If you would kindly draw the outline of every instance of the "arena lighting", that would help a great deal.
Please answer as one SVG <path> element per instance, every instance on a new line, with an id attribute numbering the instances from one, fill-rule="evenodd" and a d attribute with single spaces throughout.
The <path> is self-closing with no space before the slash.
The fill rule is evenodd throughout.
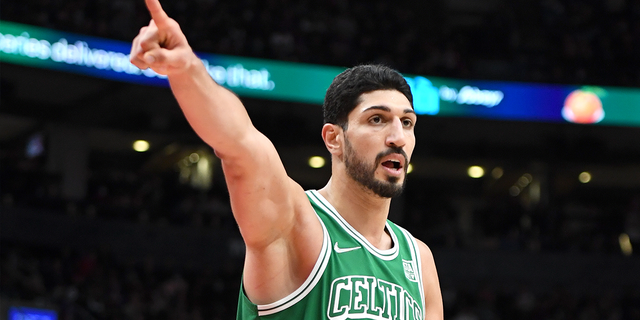
<path id="1" fill-rule="evenodd" d="M 518 179 L 517 184 L 520 188 L 524 189 L 527 186 L 532 182 L 533 178 L 530 174 L 526 173 L 525 173 Z"/>
<path id="2" fill-rule="evenodd" d="M 530 173 L 526 173 L 521 176 L 518 179 L 509 189 L 509 194 L 514 197 L 518 196 L 519 194 L 533 182 L 533 177 Z M 539 188 L 539 184 L 534 187 Z"/>
<path id="3" fill-rule="evenodd" d="M 147 152 L 150 146 L 149 142 L 145 140 L 136 140 L 133 144 L 133 149 L 138 152 Z"/>
<path id="4" fill-rule="evenodd" d="M 313 156 L 309 158 L 308 163 L 310 167 L 315 168 L 322 168 L 325 164 L 326 162 L 324 158 L 320 156 Z"/>
<path id="5" fill-rule="evenodd" d="M 413 170 L 413 166 L 410 162 L 407 168 L 407 174 L 411 173 Z"/>
<path id="6" fill-rule="evenodd" d="M 627 256 L 631 256 L 633 254 L 633 250 L 630 238 L 625 232 L 618 237 L 620 247 L 623 254 Z"/>
<path id="7" fill-rule="evenodd" d="M 189 161 L 192 163 L 197 163 L 200 159 L 200 157 L 198 153 L 191 153 L 189 157 Z"/>
<path id="8" fill-rule="evenodd" d="M 470 166 L 467 171 L 467 172 L 469 176 L 470 177 L 475 179 L 480 178 L 484 176 L 484 170 L 482 167 L 478 166 Z"/>
<path id="9" fill-rule="evenodd" d="M 578 177 L 579 181 L 584 184 L 588 183 L 591 181 L 592 177 L 590 173 L 585 171 L 585 172 L 580 173 Z"/>
<path id="10" fill-rule="evenodd" d="M 499 179 L 503 176 L 504 172 L 502 168 L 500 167 L 496 167 L 492 170 L 491 174 L 494 179 Z"/>

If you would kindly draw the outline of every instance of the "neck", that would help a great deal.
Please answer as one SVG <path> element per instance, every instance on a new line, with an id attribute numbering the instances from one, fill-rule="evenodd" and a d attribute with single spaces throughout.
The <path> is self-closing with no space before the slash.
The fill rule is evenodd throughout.
<path id="1" fill-rule="evenodd" d="M 320 194 L 329 201 L 346 221 L 366 238 L 371 244 L 380 249 L 388 249 L 392 246 L 390 237 L 385 230 L 385 224 L 388 217 L 391 199 L 380 197 L 344 175 L 341 177 L 332 177 L 329 181 L 326 186 L 319 190 Z"/>

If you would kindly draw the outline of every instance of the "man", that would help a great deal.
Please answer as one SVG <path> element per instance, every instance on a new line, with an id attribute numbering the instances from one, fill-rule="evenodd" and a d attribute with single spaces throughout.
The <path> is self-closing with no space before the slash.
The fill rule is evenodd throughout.
<path id="1" fill-rule="evenodd" d="M 246 246 L 246 253 L 237 319 L 443 319 L 443 310 L 440 289 L 432 254 L 425 244 L 412 238 L 407 232 L 387 220 L 391 197 L 402 191 L 410 157 L 415 144 L 414 127 L 416 120 L 409 88 L 401 75 L 389 68 L 378 66 L 361 66 L 350 69 L 337 76 L 327 92 L 324 107 L 325 121 L 321 134 L 332 159 L 332 177 L 323 189 L 306 191 L 288 176 L 272 143 L 254 127 L 240 100 L 232 93 L 214 82 L 191 49 L 178 24 L 166 15 L 157 0 L 145 0 L 152 19 L 133 41 L 130 59 L 134 65 L 167 75 L 174 94 L 190 124 L 201 138 L 212 147 L 221 161 L 230 196 L 231 206 Z"/>

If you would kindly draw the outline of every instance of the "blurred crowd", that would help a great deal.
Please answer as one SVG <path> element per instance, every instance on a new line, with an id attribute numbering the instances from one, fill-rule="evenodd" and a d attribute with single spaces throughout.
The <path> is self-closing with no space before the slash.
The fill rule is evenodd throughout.
<path id="1" fill-rule="evenodd" d="M 234 264 L 227 265 L 215 272 L 209 269 L 187 270 L 166 267 L 149 257 L 143 264 L 117 261 L 112 257 L 110 252 L 98 251 L 79 252 L 68 248 L 56 249 L 40 247 L 31 247 L 3 241 L 1 259 L 0 297 L 6 301 L 16 303 L 30 302 L 31 305 L 52 306 L 58 311 L 60 320 L 73 319 L 85 319 L 89 320 L 102 319 L 232 319 L 237 305 L 237 294 L 240 284 L 241 269 Z"/>
<path id="2" fill-rule="evenodd" d="M 487 1 L 483 4 L 449 1 L 329 1 L 239 0 L 199 0 L 195 1 L 162 1 L 168 14 L 179 22 L 195 51 L 331 65 L 350 66 L 360 63 L 377 62 L 385 63 L 405 73 L 450 77 L 595 85 L 640 86 L 640 63 L 636 57 L 640 56 L 640 0 L 599 0 Z M 140 28 L 150 21 L 143 0 L 71 0 L 5 0 L 0 4 L 2 19 L 66 31 L 128 41 L 132 40 Z"/>
<path id="3" fill-rule="evenodd" d="M 508 194 L 466 196 L 449 189 L 434 190 L 443 187 L 434 181 L 410 181 L 404 196 L 393 201 L 402 203 L 402 210 L 389 218 L 402 225 L 433 248 L 506 251 L 517 252 L 564 252 L 593 253 L 619 256 L 625 254 L 639 255 L 640 239 L 640 192 L 631 190 L 595 190 L 599 200 L 587 193 L 577 196 L 552 199 L 548 203 L 532 205 L 523 196 L 515 197 Z M 238 230 L 231 210 L 225 183 L 219 166 L 210 188 L 201 189 L 180 178 L 177 164 L 165 171 L 145 171 L 139 168 L 129 170 L 117 167 L 91 168 L 85 197 L 78 199 L 64 199 L 60 175 L 47 172 L 44 163 L 46 156 L 24 160 L 18 154 L 17 158 L 5 157 L 0 173 L 2 177 L 1 205 L 30 208 L 66 215 L 158 225 L 184 226 L 214 230 Z M 625 253 L 620 236 L 626 236 L 634 250 Z M 494 178 L 484 177 L 487 184 Z"/>
<path id="4" fill-rule="evenodd" d="M 523 199 L 505 194 L 501 196 L 487 196 L 474 199 L 463 209 L 459 205 L 463 200 L 447 194 L 431 195 L 427 197 L 411 196 L 407 204 L 404 224 L 415 235 L 433 247 L 479 250 L 495 250 L 507 252 L 557 252 L 590 253 L 617 255 L 626 254 L 639 255 L 637 248 L 640 246 L 640 193 L 627 192 L 627 196 L 619 196 L 625 192 L 603 190 L 601 195 L 608 195 L 605 201 L 592 201 L 580 198 L 556 199 L 547 204 L 532 206 L 523 203 Z M 625 253 L 621 247 L 621 237 L 627 236 L 635 251 Z M 613 199 L 617 196 L 620 200 Z"/>
<path id="5" fill-rule="evenodd" d="M 41 159 L 26 159 L 18 160 L 7 157 L 1 172 L 3 185 L 0 191 L 3 206 L 12 206 L 34 208 L 62 215 L 81 216 L 103 220 L 113 220 L 162 225 L 202 227 L 217 229 L 234 229 L 235 226 L 225 186 L 219 185 L 208 190 L 197 189 L 186 183 L 180 181 L 178 173 L 172 168 L 164 172 L 144 172 L 140 170 L 124 170 L 116 167 L 94 168 L 90 175 L 86 188 L 86 196 L 80 199 L 68 200 L 62 193 L 61 178 L 59 174 L 53 174 L 46 171 Z"/>
<path id="6" fill-rule="evenodd" d="M 240 261 L 232 261 L 213 270 L 200 266 L 185 269 L 149 258 L 143 264 L 113 259 L 112 252 L 99 250 L 79 251 L 71 248 L 43 247 L 2 238 L 0 245 L 0 298 L 5 301 L 27 301 L 34 304 L 41 302 L 55 305 L 63 319 L 233 319 L 242 267 Z M 510 195 L 465 203 L 455 195 L 433 193 L 425 197 L 427 186 L 413 187 L 409 184 L 399 222 L 435 250 L 447 250 L 547 253 L 552 252 L 622 257 L 619 235 L 625 232 L 634 242 L 634 257 L 638 255 L 640 232 L 640 196 L 630 196 L 622 201 L 609 201 L 602 206 L 570 202 L 533 207 Z M 216 231 L 237 230 L 229 205 L 228 195 L 219 175 L 209 190 L 198 189 L 180 179 L 178 171 L 170 169 L 163 173 L 112 167 L 91 168 L 85 198 L 72 200 L 63 196 L 60 175 L 46 172 L 46 157 L 24 158 L 24 144 L 17 142 L 14 149 L 5 149 L 1 160 L 0 211 L 10 207 L 103 221 L 112 221 Z M 614 290 L 593 295 L 559 287 L 551 291 L 535 292 L 529 289 L 494 285 L 479 288 L 443 287 L 446 320 L 523 319 L 640 319 L 640 293 L 636 287 L 624 292 Z"/>
<path id="7" fill-rule="evenodd" d="M 240 268 L 234 265 L 226 265 L 221 272 L 213 272 L 208 269 L 186 269 L 169 268 L 150 258 L 143 263 L 119 262 L 112 258 L 109 252 L 99 251 L 79 252 L 67 248 L 59 249 L 21 245 L 3 241 L 0 256 L 2 271 L 0 278 L 0 297 L 5 301 L 17 303 L 29 301 L 31 305 L 43 307 L 54 305 L 60 320 L 80 319 L 85 320 L 114 319 L 194 319 L 233 319 L 240 285 Z M 498 282 L 476 288 L 443 288 L 445 319 L 458 320 L 537 319 L 580 319 L 631 320 L 640 319 L 640 289 L 631 287 L 623 291 L 606 291 L 595 294 L 579 293 L 560 286 L 546 292 L 534 292 L 526 287 L 504 288 Z"/>

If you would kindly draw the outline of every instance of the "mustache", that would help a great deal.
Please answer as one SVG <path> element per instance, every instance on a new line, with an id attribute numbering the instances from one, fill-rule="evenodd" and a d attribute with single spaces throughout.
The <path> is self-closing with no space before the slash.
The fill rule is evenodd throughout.
<path id="1" fill-rule="evenodd" d="M 407 166 L 409 162 L 408 157 L 404 150 L 402 148 L 398 147 L 393 147 L 393 146 L 388 149 L 384 151 L 379 153 L 376 157 L 376 164 L 379 164 L 381 159 L 386 156 L 394 153 L 399 154 L 403 156 L 405 161 L 404 160 L 405 167 Z"/>

